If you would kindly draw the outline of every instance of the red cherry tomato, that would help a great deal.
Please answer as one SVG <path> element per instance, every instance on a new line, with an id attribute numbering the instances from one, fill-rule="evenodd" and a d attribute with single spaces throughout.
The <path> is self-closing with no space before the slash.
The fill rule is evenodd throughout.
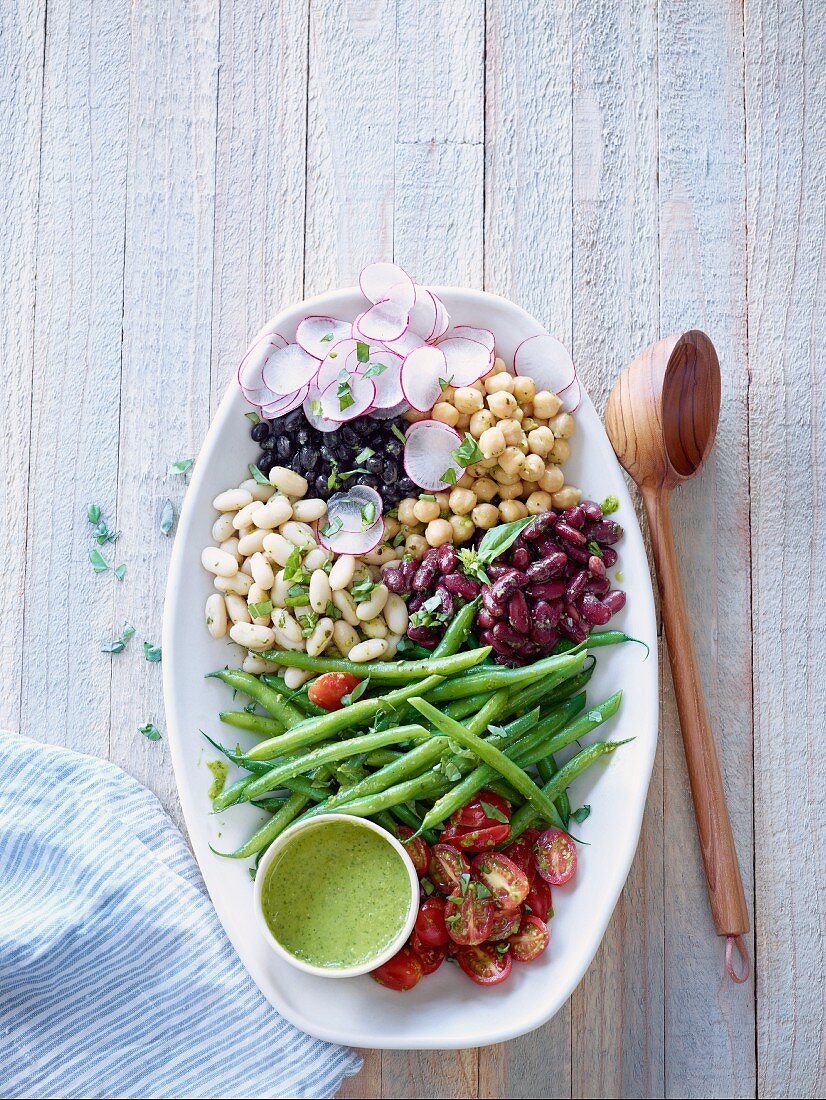
<path id="1" fill-rule="evenodd" d="M 432 974 L 440 967 L 447 954 L 447 949 L 445 945 L 431 945 L 424 942 L 414 930 L 408 944 L 418 957 L 424 975 Z"/>
<path id="2" fill-rule="evenodd" d="M 499 908 L 510 909 L 518 907 L 527 896 L 530 888 L 529 880 L 523 871 L 502 852 L 483 852 L 476 856 L 471 865 L 473 874 L 490 892 Z"/>
<path id="3" fill-rule="evenodd" d="M 430 849 L 422 837 L 417 837 L 413 840 L 408 839 L 413 837 L 413 830 L 406 826 L 399 826 L 398 834 L 413 864 L 420 879 L 427 873 L 431 857 Z"/>
<path id="4" fill-rule="evenodd" d="M 553 916 L 552 903 L 552 893 L 549 885 L 542 877 L 537 877 L 531 887 L 530 891 L 523 904 L 523 908 L 547 923 L 549 916 Z"/>
<path id="5" fill-rule="evenodd" d="M 445 909 L 446 903 L 443 898 L 434 896 L 423 902 L 415 921 L 415 931 L 419 938 L 426 944 L 432 946 L 442 946 L 448 942 L 449 937 L 445 921 Z"/>
<path id="6" fill-rule="evenodd" d="M 506 980 L 512 970 L 512 964 L 509 952 L 499 953 L 493 946 L 486 944 L 475 946 L 466 946 L 460 947 L 457 953 L 457 959 L 461 968 L 470 979 L 481 985 L 496 985 Z"/>
<path id="7" fill-rule="evenodd" d="M 536 867 L 532 847 L 532 842 L 527 841 L 523 835 L 519 837 L 504 849 L 503 853 L 519 867 L 527 877 L 531 885 L 536 877 Z"/>
<path id="8" fill-rule="evenodd" d="M 470 865 L 467 859 L 457 849 L 446 843 L 440 843 L 433 846 L 429 870 L 429 876 L 438 891 L 449 896 L 459 887 L 461 876 L 470 872 Z"/>
<path id="9" fill-rule="evenodd" d="M 488 896 L 481 897 L 477 882 L 469 882 L 464 897 L 457 894 L 448 899 L 445 909 L 445 921 L 449 937 L 455 942 L 462 945 L 475 945 L 484 942 L 490 934 L 496 911 L 492 898 Z"/>
<path id="10" fill-rule="evenodd" d="M 552 885 L 564 885 L 572 879 L 576 870 L 577 856 L 575 845 L 569 836 L 559 829 L 549 829 L 538 837 L 534 845 L 534 851 L 537 869 L 542 878 Z"/>
<path id="11" fill-rule="evenodd" d="M 480 852 L 487 851 L 496 847 L 507 839 L 510 829 L 508 824 L 498 824 L 491 827 L 454 833 L 449 835 L 449 842 L 459 850 L 470 852 Z M 447 840 L 447 831 L 441 835 Z"/>
<path id="12" fill-rule="evenodd" d="M 310 685 L 308 692 L 308 699 L 315 705 L 329 711 L 339 710 L 343 708 L 342 698 L 354 690 L 362 681 L 358 678 L 348 673 L 329 672 L 321 675 Z"/>
<path id="13" fill-rule="evenodd" d="M 511 936 L 508 941 L 513 959 L 518 962 L 531 962 L 546 950 L 550 939 L 550 933 L 544 922 L 537 915 L 531 914 L 523 917 L 519 930 L 516 934 Z"/>
<path id="14" fill-rule="evenodd" d="M 542 830 L 534 827 L 530 827 L 522 833 L 521 838 L 525 841 L 532 847 L 533 845 L 541 834 Z"/>
<path id="15" fill-rule="evenodd" d="M 520 908 L 500 910 L 496 913 L 492 927 L 487 940 L 495 942 L 507 939 L 519 930 L 523 914 Z"/>
<path id="16" fill-rule="evenodd" d="M 484 790 L 472 800 L 458 810 L 449 818 L 448 826 L 465 829 L 481 829 L 509 822 L 511 817 L 511 808 L 508 802 L 501 796 L 492 791 Z"/>
<path id="17" fill-rule="evenodd" d="M 399 952 L 386 962 L 371 972 L 371 977 L 380 984 L 390 989 L 398 991 L 405 991 L 414 987 L 423 975 L 423 967 L 419 956 L 406 944 Z"/>

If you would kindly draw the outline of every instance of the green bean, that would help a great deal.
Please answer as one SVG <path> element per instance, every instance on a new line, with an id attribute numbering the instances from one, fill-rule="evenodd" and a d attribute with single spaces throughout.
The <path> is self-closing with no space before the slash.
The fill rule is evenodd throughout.
<path id="1" fill-rule="evenodd" d="M 410 703 L 433 724 L 447 736 L 454 739 L 474 753 L 481 762 L 488 764 L 520 793 L 524 796 L 543 818 L 556 824 L 562 825 L 558 812 L 553 803 L 524 771 L 501 751 L 488 743 L 458 723 L 442 714 L 423 698 L 413 698 Z"/>
<path id="2" fill-rule="evenodd" d="M 407 804 L 401 804 L 392 807 L 389 813 L 394 816 L 404 825 L 413 830 L 414 834 L 421 834 L 429 845 L 437 842 L 437 838 L 435 834 L 429 830 L 422 832 L 421 827 L 421 820 Z"/>
<path id="3" fill-rule="evenodd" d="M 549 782 L 551 778 L 559 769 L 553 754 L 549 753 L 546 757 L 537 761 L 537 770 L 540 778 L 543 784 Z M 555 801 L 557 808 L 565 826 L 567 828 L 570 817 L 570 802 L 566 791 L 563 791 Z"/>
<path id="4" fill-rule="evenodd" d="M 426 693 L 443 681 L 440 676 L 432 676 L 391 692 L 384 696 L 359 700 L 337 711 L 332 711 L 321 717 L 307 718 L 299 725 L 278 736 L 273 737 L 255 746 L 248 754 L 251 759 L 266 760 L 292 750 L 307 747 L 350 727 L 358 727 L 371 720 L 381 708 L 393 710 L 397 704 L 406 702 L 410 697 L 422 691 Z"/>
<path id="5" fill-rule="evenodd" d="M 308 715 L 315 716 L 326 713 L 324 709 L 313 704 L 308 697 L 309 683 L 305 683 L 298 689 L 290 689 L 282 677 L 274 674 L 264 673 L 259 677 L 263 682 L 284 696 L 287 702 L 293 703 Z"/>
<path id="6" fill-rule="evenodd" d="M 389 811 L 380 811 L 372 817 L 373 820 L 398 840 L 398 827 L 395 820 Z"/>
<path id="7" fill-rule="evenodd" d="M 290 796 L 288 793 L 281 795 L 271 795 L 265 798 L 258 799 L 251 803 L 257 808 L 265 810 L 271 813 L 277 812 Z"/>
<path id="8" fill-rule="evenodd" d="M 219 713 L 221 721 L 236 728 L 244 729 L 267 736 L 274 736 L 284 732 L 284 725 L 277 718 L 251 713 L 247 711 L 223 711 Z"/>
<path id="9" fill-rule="evenodd" d="M 592 632 L 587 637 L 584 642 L 575 643 L 567 639 L 562 639 L 555 648 L 555 653 L 562 653 L 569 652 L 580 646 L 585 646 L 588 650 L 628 642 L 632 642 L 644 646 L 646 650 L 646 659 L 651 649 L 645 642 L 619 630 L 609 630 Z"/>
<path id="10" fill-rule="evenodd" d="M 586 768 L 606 754 L 612 753 L 618 748 L 634 739 L 627 739 L 622 741 L 614 742 L 599 741 L 583 749 L 568 761 L 551 779 L 542 789 L 543 794 L 553 800 L 575 780 Z M 532 805 L 526 805 L 517 810 L 511 821 L 511 832 L 508 838 L 509 842 L 519 836 L 536 821 L 537 816 Z"/>
<path id="11" fill-rule="evenodd" d="M 321 812 L 338 812 L 338 806 L 350 800 L 370 796 L 396 785 L 411 774 L 418 775 L 428 772 L 448 748 L 448 741 L 445 737 L 434 736 L 428 741 L 413 748 L 400 759 L 380 769 L 345 791 L 340 791 L 328 797 Z"/>
<path id="12" fill-rule="evenodd" d="M 596 665 L 596 659 L 589 654 L 587 660 L 591 663 L 584 665 L 581 672 L 562 683 L 545 697 L 544 701 L 545 705 L 553 705 L 565 699 L 571 694 L 576 694 L 586 687 L 593 675 Z"/>
<path id="13" fill-rule="evenodd" d="M 537 681 L 544 681 L 549 691 L 581 668 L 587 655 L 583 652 L 575 654 L 563 655 L 546 658 L 531 665 L 514 668 L 498 666 L 494 669 L 487 669 L 463 676 L 457 676 L 447 680 L 431 693 L 432 701 L 442 702 L 471 696 L 481 692 L 494 690 L 501 687 L 516 688 Z"/>
<path id="14" fill-rule="evenodd" d="M 284 804 L 269 821 L 265 822 L 241 847 L 230 853 L 218 851 L 210 845 L 211 849 L 215 854 L 226 858 L 241 859 L 251 857 L 267 846 L 291 824 L 307 805 L 308 799 L 303 794 L 295 793 L 288 798 Z"/>
<path id="15" fill-rule="evenodd" d="M 476 613 L 481 602 L 481 596 L 477 596 L 461 608 L 452 619 L 439 643 L 432 652 L 432 659 L 436 659 L 456 653 L 467 641 Z"/>
<path id="16" fill-rule="evenodd" d="M 380 768 L 392 763 L 402 758 L 406 755 L 405 751 L 382 748 L 369 753 L 364 761 L 366 765 L 371 768 Z"/>
<path id="17" fill-rule="evenodd" d="M 288 729 L 304 720 L 304 716 L 299 709 L 290 704 L 278 693 L 263 683 L 255 676 L 238 669 L 222 669 L 207 675 L 217 678 L 256 701 Z"/>
<path id="18" fill-rule="evenodd" d="M 342 659 L 323 657 L 313 657 L 302 651 L 271 651 L 263 655 L 281 665 L 317 672 L 341 672 L 351 674 L 363 679 L 369 676 L 373 683 L 405 684 L 411 681 L 435 675 L 449 676 L 466 670 L 476 665 L 490 653 L 492 647 L 482 647 L 475 650 L 457 653 L 439 658 L 415 661 L 401 661 L 357 663 Z"/>

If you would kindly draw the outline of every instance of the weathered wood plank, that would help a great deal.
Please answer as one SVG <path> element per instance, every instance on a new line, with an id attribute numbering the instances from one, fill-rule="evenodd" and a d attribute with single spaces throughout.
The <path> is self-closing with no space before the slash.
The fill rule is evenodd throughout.
<path id="1" fill-rule="evenodd" d="M 574 184 L 573 235 L 573 351 L 580 373 L 598 409 L 602 410 L 620 369 L 658 334 L 657 154 L 656 97 L 652 92 L 656 76 L 657 39 L 656 4 L 618 5 L 607 2 L 573 4 L 573 162 Z M 657 753 L 638 852 L 600 950 L 572 1000 L 572 1092 L 575 1097 L 663 1095 L 662 952 L 663 887 L 662 876 L 662 754 Z"/>
<path id="2" fill-rule="evenodd" d="M 133 6 L 131 26 L 131 81 L 126 226 L 123 371 L 118 482 L 118 511 L 124 530 L 117 553 L 129 568 L 118 603 L 123 615 L 138 627 L 137 647 L 144 638 L 158 642 L 170 543 L 158 529 L 159 513 L 166 496 L 180 504 L 184 479 L 168 473 L 171 462 L 195 454 L 208 423 L 218 24 L 216 0 L 194 0 L 185 7 Z M 143 661 L 137 652 L 130 661 L 114 663 L 112 676 L 111 757 L 157 793 L 179 815 L 166 741 L 151 743 L 137 729 L 149 720 L 163 726 L 160 666 Z"/>
<path id="3" fill-rule="evenodd" d="M 0 319 L 0 383 L 4 397 L 4 428 L 0 441 L 0 459 L 4 473 L 0 486 L 0 507 L 5 520 L 0 541 L 4 566 L 0 580 L 0 659 L 4 688 L 0 702 L 0 726 L 17 729 L 21 721 L 21 686 L 24 664 L 23 630 L 28 548 L 22 534 L 26 529 L 34 341 L 33 336 L 36 282 L 37 222 L 45 26 L 45 0 L 30 0 L 0 7 L 0 39 L 3 43 L 4 64 L 0 67 L 0 191 L 3 197 L 3 216 L 0 220 Z M 41 684 L 45 673 L 45 662 L 40 658 Z"/>
<path id="4" fill-rule="evenodd" d="M 755 816 L 756 913 L 758 990 L 758 1096 L 820 1096 L 826 1093 L 826 831 L 824 827 L 823 733 L 826 708 L 825 646 L 820 613 L 826 576 L 821 548 L 826 537 L 823 498 L 826 433 L 822 411 L 826 393 L 821 348 L 826 312 L 826 273 L 824 181 L 826 177 L 826 38 L 821 11 L 812 5 L 756 3 L 746 8 L 746 84 L 749 244 L 749 333 L 752 574 L 754 609 Z"/>
<path id="5" fill-rule="evenodd" d="M 114 531 L 117 478 L 129 68 L 128 4 L 67 3 L 55 0 L 49 6 L 44 82 L 37 262 L 38 290 L 35 323 L 35 371 L 32 410 L 32 454 L 29 473 L 29 522 L 27 540 L 31 560 L 39 565 L 28 577 L 23 683 L 25 728 L 36 736 L 55 738 L 78 750 L 106 756 L 109 745 L 110 670 L 112 662 L 136 661 L 134 651 L 111 657 L 101 652 L 101 642 L 119 636 L 123 622 L 114 576 L 94 574 L 87 553 L 94 543 L 86 505 L 96 501 Z M 43 654 L 48 654 L 49 691 L 43 691 Z M 106 558 L 118 558 L 120 546 L 100 548 Z"/>
<path id="6" fill-rule="evenodd" d="M 752 896 L 752 767 L 749 521 L 746 391 L 745 204 L 742 21 L 740 7 L 704 3 L 678 4 L 660 3 L 659 58 L 661 333 L 699 326 L 711 334 L 721 359 L 723 378 L 720 444 L 700 477 L 674 495 L 674 524 L 708 705 L 717 740 L 747 898 Z M 666 1096 L 754 1095 L 754 985 L 736 986 L 724 974 L 724 943 L 716 937 L 710 914 L 680 736 L 670 686 L 664 693 L 663 731 L 665 768 L 665 956 Z"/>

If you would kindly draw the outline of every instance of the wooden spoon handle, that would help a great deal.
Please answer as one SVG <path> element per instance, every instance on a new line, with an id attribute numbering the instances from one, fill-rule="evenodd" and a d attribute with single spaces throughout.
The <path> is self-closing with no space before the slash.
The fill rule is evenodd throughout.
<path id="1" fill-rule="evenodd" d="M 696 818 L 707 881 L 710 904 L 718 935 L 738 936 L 749 931 L 749 918 L 716 748 L 710 724 L 675 552 L 667 491 L 644 489 L 643 496 L 648 516 L 660 595 L 662 612 Z"/>

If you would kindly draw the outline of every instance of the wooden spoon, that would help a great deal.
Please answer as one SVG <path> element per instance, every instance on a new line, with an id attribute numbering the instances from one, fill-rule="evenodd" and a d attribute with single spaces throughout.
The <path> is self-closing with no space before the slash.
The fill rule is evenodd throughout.
<path id="1" fill-rule="evenodd" d="M 619 460 L 641 490 L 648 517 L 663 618 L 711 909 L 718 934 L 726 937 L 726 968 L 733 981 L 745 981 L 749 974 L 749 955 L 741 937 L 749 931 L 750 924 L 717 753 L 710 725 L 678 567 L 669 509 L 671 490 L 700 471 L 714 444 L 721 401 L 720 363 L 710 339 L 701 331 L 693 330 L 658 341 L 637 357 L 619 377 L 608 400 L 605 428 Z M 738 976 L 733 968 L 732 949 L 737 946 L 745 972 Z"/>

